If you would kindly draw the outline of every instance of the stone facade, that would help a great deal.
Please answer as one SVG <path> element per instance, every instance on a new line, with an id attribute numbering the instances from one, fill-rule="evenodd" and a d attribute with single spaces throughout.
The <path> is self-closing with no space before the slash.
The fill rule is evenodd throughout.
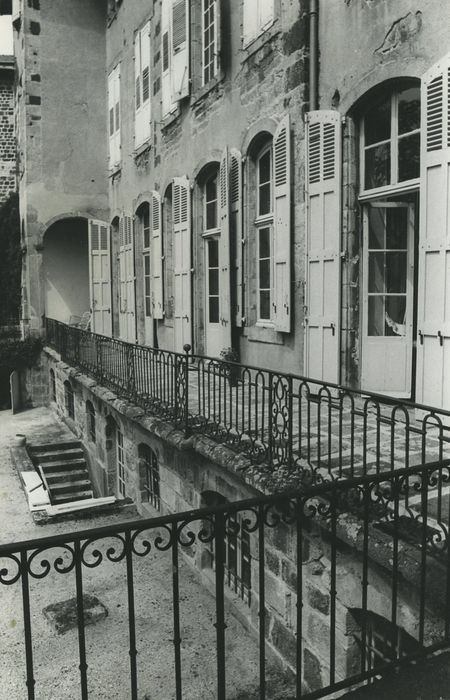
<path id="1" fill-rule="evenodd" d="M 15 62 L 13 57 L 0 56 L 0 203 L 4 202 L 7 198 L 9 194 L 16 191 L 16 140 L 14 120 L 14 86 Z"/>

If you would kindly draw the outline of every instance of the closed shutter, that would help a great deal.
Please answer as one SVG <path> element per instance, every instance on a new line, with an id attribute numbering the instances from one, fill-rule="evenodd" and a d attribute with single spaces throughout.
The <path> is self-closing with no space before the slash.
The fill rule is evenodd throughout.
<path id="1" fill-rule="evenodd" d="M 273 23 L 274 17 L 274 0 L 258 0 L 259 4 L 259 24 L 260 32 L 264 30 Z"/>
<path id="2" fill-rule="evenodd" d="M 257 20 L 258 0 L 248 0 L 243 0 L 243 43 L 244 47 L 250 43 L 257 35 Z"/>
<path id="3" fill-rule="evenodd" d="M 109 145 L 109 167 L 112 168 L 120 162 L 120 106 L 119 102 L 120 88 L 120 82 L 118 82 L 117 72 L 119 67 L 117 67 L 108 75 L 108 123 Z"/>
<path id="4" fill-rule="evenodd" d="M 114 129 L 115 127 L 113 153 L 114 151 L 114 165 L 120 164 L 121 158 L 121 131 L 120 127 L 121 123 L 120 90 L 120 64 L 115 68 L 114 81 Z"/>
<path id="5" fill-rule="evenodd" d="M 104 222 L 95 220 L 89 220 L 89 265 L 90 287 L 90 298 L 92 318 L 91 325 L 93 332 L 108 336 L 112 336 L 111 289 L 111 268 L 110 245 L 110 233 L 108 225 Z"/>
<path id="6" fill-rule="evenodd" d="M 236 149 L 231 149 L 229 158 L 230 164 L 230 185 L 229 189 L 230 205 L 230 224 L 231 256 L 234 268 L 232 293 L 233 305 L 233 314 L 235 325 L 240 328 L 244 323 L 243 312 L 243 251 L 242 228 L 242 159 L 240 151 Z"/>
<path id="7" fill-rule="evenodd" d="M 133 218 L 130 216 L 124 216 L 125 240 L 125 276 L 126 298 L 126 339 L 130 342 L 135 342 L 136 338 L 135 309 L 135 276 L 134 253 L 134 233 Z"/>
<path id="8" fill-rule="evenodd" d="M 229 168 L 228 149 L 225 148 L 222 155 L 219 172 L 219 201 L 220 223 L 219 256 L 219 262 L 220 268 L 219 272 L 220 308 L 220 320 L 222 327 L 222 336 L 224 346 L 231 346 L 231 319 L 230 296 L 230 213 L 229 190 Z"/>
<path id="9" fill-rule="evenodd" d="M 171 63 L 172 93 L 172 102 L 176 102 L 189 94 L 189 4 L 188 0 L 172 0 L 171 28 L 172 40 L 172 59 Z"/>
<path id="10" fill-rule="evenodd" d="M 175 351 L 181 352 L 185 343 L 191 344 L 191 328 L 192 324 L 191 313 L 191 213 L 189 180 L 185 177 L 180 177 L 173 180 L 172 214 L 173 228 L 174 262 L 174 331 Z"/>
<path id="11" fill-rule="evenodd" d="M 162 239 L 162 222 L 161 197 L 158 192 L 153 191 L 151 201 L 151 250 L 152 272 L 152 314 L 155 319 L 162 319 L 164 314 L 163 289 L 163 266 Z"/>
<path id="12" fill-rule="evenodd" d="M 445 409 L 450 409 L 450 232 L 449 222 L 450 218 L 450 174 L 450 53 L 429 70 L 424 76 L 422 82 L 421 184 L 420 199 L 419 279 L 418 284 L 418 320 L 416 397 L 419 402 Z"/>
<path id="13" fill-rule="evenodd" d="M 341 218 L 341 123 L 339 113 L 334 111 L 313 111 L 306 116 L 307 175 L 306 180 L 307 232 L 306 295 L 305 373 L 312 378 L 335 383 L 339 381 L 340 289 L 340 240 Z"/>
<path id="14" fill-rule="evenodd" d="M 282 332 L 290 332 L 291 328 L 291 198 L 290 157 L 290 125 L 289 116 L 285 116 L 278 126 L 273 139 L 273 157 L 274 171 L 273 175 L 274 191 L 274 326 L 276 330 Z"/>
<path id="15" fill-rule="evenodd" d="M 127 324 L 126 311 L 127 307 L 126 288 L 126 268 L 125 233 L 125 226 L 124 217 L 120 217 L 119 222 L 119 334 L 121 339 L 126 340 L 127 332 Z"/>
<path id="16" fill-rule="evenodd" d="M 135 147 L 137 147 L 150 138 L 151 132 L 151 128 L 150 124 L 151 118 L 150 83 L 150 23 L 148 23 L 136 34 L 135 43 L 135 105 L 136 109 L 135 118 Z"/>

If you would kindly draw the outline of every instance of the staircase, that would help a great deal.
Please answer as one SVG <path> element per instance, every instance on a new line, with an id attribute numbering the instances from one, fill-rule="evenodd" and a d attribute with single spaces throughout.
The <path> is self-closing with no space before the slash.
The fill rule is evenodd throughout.
<path id="1" fill-rule="evenodd" d="M 28 446 L 28 451 L 35 468 L 42 471 L 48 490 L 51 505 L 56 505 L 93 498 L 94 495 L 82 446 L 80 441 L 72 441 L 59 443 Z"/>

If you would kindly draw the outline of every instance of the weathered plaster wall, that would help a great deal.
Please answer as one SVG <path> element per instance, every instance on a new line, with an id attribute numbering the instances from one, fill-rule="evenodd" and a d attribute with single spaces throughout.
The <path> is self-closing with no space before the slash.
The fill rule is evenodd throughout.
<path id="1" fill-rule="evenodd" d="M 21 157 L 21 214 L 24 224 L 24 240 L 27 250 L 24 272 L 24 310 L 25 326 L 33 330 L 40 330 L 45 298 L 42 271 L 42 238 L 49 222 L 56 217 L 80 214 L 102 219 L 107 218 L 106 143 L 105 3 L 93 3 L 87 0 L 70 3 L 59 0 L 41 0 L 41 3 L 25 3 L 20 29 L 15 31 L 15 49 L 19 65 L 17 104 Z"/>
<path id="2" fill-rule="evenodd" d="M 283 0 L 279 18 L 261 41 L 256 41 L 248 54 L 241 49 L 242 17 L 234 3 L 222 3 L 224 14 L 222 18 L 223 39 L 222 50 L 223 79 L 204 95 L 199 87 L 199 57 L 192 59 L 192 95 L 181 103 L 179 116 L 168 125 L 161 125 L 160 100 L 161 96 L 159 75 L 161 68 L 159 3 L 153 3 L 151 80 L 154 128 L 152 146 L 139 155 L 134 154 L 134 117 L 133 110 L 134 82 L 133 45 L 134 33 L 151 15 L 152 10 L 137 0 L 131 0 L 121 5 L 107 32 L 107 58 L 108 72 L 121 60 L 122 152 L 122 170 L 110 179 L 111 215 L 122 210 L 132 212 L 141 195 L 154 189 L 163 193 L 173 177 L 186 174 L 192 183 L 201 166 L 217 160 L 225 146 L 241 149 L 245 154 L 251 130 L 263 129 L 269 120 L 274 125 L 287 111 L 291 115 L 293 168 L 293 272 L 295 276 L 293 334 L 283 334 L 246 328 L 237 332 L 242 359 L 254 363 L 279 365 L 281 351 L 285 370 L 298 371 L 302 370 L 304 249 L 304 202 L 302 182 L 303 159 L 303 114 L 305 94 L 306 37 L 307 23 L 305 1 Z M 201 217 L 194 215 L 193 233 L 194 265 L 193 285 L 194 312 L 193 327 L 197 329 L 204 323 L 201 314 L 204 283 L 201 272 L 203 245 L 198 243 L 201 231 Z M 160 347 L 173 348 L 172 321 L 167 319 L 159 324 L 158 334 Z M 197 18 L 192 12 L 191 31 L 191 46 L 194 54 L 201 40 Z M 254 255 L 250 223 L 245 222 L 250 244 L 247 256 L 248 271 L 254 276 Z M 196 351 L 204 351 L 202 333 L 195 333 Z"/>

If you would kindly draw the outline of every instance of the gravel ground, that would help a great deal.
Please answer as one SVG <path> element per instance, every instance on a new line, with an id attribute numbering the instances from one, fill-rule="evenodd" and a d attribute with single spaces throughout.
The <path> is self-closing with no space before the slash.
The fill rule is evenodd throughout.
<path id="1" fill-rule="evenodd" d="M 171 554 L 157 551 L 153 547 L 149 555 L 133 558 L 139 700 L 169 700 L 175 697 L 172 607 L 172 573 Z M 125 700 L 130 697 L 128 609 L 125 560 L 114 563 L 104 559 L 97 568 L 83 568 L 83 593 L 96 596 L 108 610 L 107 618 L 86 627 L 89 699 Z M 75 572 L 59 573 L 52 568 L 51 572 L 43 579 L 30 578 L 31 617 L 37 700 L 62 700 L 80 697 L 78 661 L 78 637 L 75 628 L 59 635 L 44 617 L 42 610 L 51 603 L 67 600 L 75 595 Z M 94 527 L 124 520 L 124 516 L 112 516 L 40 526 L 33 523 L 20 483 L 9 458 L 9 447 L 16 432 L 25 433 L 31 443 L 64 438 L 68 430 L 56 423 L 53 414 L 45 409 L 33 409 L 13 417 L 9 411 L 0 412 L 0 542 L 5 543 Z M 183 699 L 200 700 L 216 697 L 215 602 L 187 564 L 180 560 L 180 608 Z M 13 585 L 0 587 L 0 700 L 23 700 L 26 696 L 21 590 L 20 581 Z M 258 649 L 255 642 L 235 619 L 228 615 L 226 635 L 227 687 L 227 700 L 258 698 Z M 282 675 L 275 669 L 269 669 L 269 698 L 291 697 Z M 120 551 L 120 541 L 111 537 L 90 548 L 90 562 L 96 547 L 104 554 L 111 545 Z M 61 549 L 48 556 L 53 561 L 58 554 L 66 564 L 71 561 L 70 553 Z M 35 559 L 34 571 L 40 572 L 41 555 Z"/>

